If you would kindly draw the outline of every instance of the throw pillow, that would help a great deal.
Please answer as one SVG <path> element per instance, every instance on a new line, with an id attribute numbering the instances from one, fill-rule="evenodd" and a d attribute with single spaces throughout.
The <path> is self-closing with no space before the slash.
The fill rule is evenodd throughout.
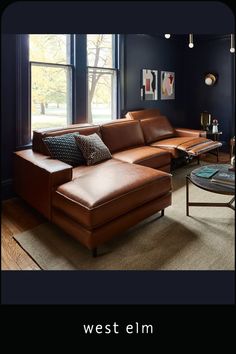
<path id="1" fill-rule="evenodd" d="M 106 146 L 98 135 L 99 134 L 93 133 L 95 134 L 87 135 L 89 136 L 81 135 L 75 136 L 76 143 L 77 143 L 87 163 L 87 165 L 93 165 L 99 162 L 112 158 L 112 156 L 107 146 Z"/>
<path id="2" fill-rule="evenodd" d="M 80 165 L 85 164 L 85 160 L 82 153 L 79 149 L 75 141 L 74 137 L 79 135 L 79 133 L 68 133 L 70 134 L 66 134 L 59 136 L 47 137 L 43 139 L 44 142 L 50 154 L 50 155 L 53 159 L 57 159 L 66 163 L 74 167 Z"/>

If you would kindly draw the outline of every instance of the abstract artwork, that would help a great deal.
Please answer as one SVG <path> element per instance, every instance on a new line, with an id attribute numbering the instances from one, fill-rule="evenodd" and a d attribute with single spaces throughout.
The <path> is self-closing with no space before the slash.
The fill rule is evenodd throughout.
<path id="1" fill-rule="evenodd" d="M 162 100 L 169 99 L 175 99 L 175 73 L 173 72 L 161 71 L 161 98 Z"/>
<path id="2" fill-rule="evenodd" d="M 157 100 L 158 98 L 158 94 L 157 89 L 158 89 L 157 85 L 157 81 L 158 71 L 156 70 L 152 70 L 144 69 L 142 70 L 141 87 L 141 99 L 144 100 Z"/>

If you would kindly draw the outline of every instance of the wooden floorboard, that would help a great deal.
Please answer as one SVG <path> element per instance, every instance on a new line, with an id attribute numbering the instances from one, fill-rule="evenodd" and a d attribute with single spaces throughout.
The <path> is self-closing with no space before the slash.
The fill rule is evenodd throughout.
<path id="1" fill-rule="evenodd" d="M 2 270 L 38 270 L 40 269 L 36 263 L 32 259 L 20 246 L 14 239 L 13 236 L 18 234 L 24 231 L 29 230 L 46 221 L 38 212 L 34 210 L 22 200 L 19 198 L 12 198 L 14 199 L 7 200 L 2 203 L 2 214 L 1 237 L 1 245 L 2 259 L 1 264 Z"/>
<path id="2" fill-rule="evenodd" d="M 20 198 L 14 198 L 4 201 L 2 204 L 2 216 L 1 239 L 1 249 L 2 255 L 1 264 L 2 270 L 40 270 L 38 266 L 24 250 L 20 246 L 14 239 L 13 236 L 22 232 L 33 228 L 47 221 L 43 217 Z M 216 163 L 216 156 L 209 154 L 201 156 L 201 159 L 210 163 Z M 219 163 L 229 163 L 229 154 L 224 153 L 220 153 L 219 159 Z"/>
<path id="3" fill-rule="evenodd" d="M 34 270 L 39 269 L 39 268 L 31 258 L 25 252 L 20 246 L 13 238 L 13 234 L 14 235 L 7 225 L 6 220 L 4 220 L 2 224 L 2 237 L 1 241 L 2 245 L 2 254 L 4 254 L 4 250 L 7 250 L 8 253 L 10 253 L 11 257 L 20 269 L 25 270 Z"/>
<path id="4" fill-rule="evenodd" d="M 11 249 L 4 249 L 3 247 L 2 251 L 2 255 L 1 259 L 2 263 L 1 262 L 2 270 L 5 268 L 4 270 L 21 270 L 20 266 L 17 264 L 13 258 L 9 253 L 10 251 L 11 253 Z M 4 267 L 3 266 L 4 264 Z"/>

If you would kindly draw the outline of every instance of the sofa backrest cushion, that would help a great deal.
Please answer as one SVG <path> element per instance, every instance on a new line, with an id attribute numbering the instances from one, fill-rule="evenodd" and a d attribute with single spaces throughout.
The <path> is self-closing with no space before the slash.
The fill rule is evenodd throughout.
<path id="1" fill-rule="evenodd" d="M 175 136 L 175 131 L 174 129 L 167 118 L 167 117 L 159 115 L 158 117 L 152 118 L 148 118 L 140 120 L 140 122 L 146 144 L 149 144 L 159 140 Z"/>
<path id="2" fill-rule="evenodd" d="M 33 136 L 32 147 L 33 151 L 41 153 L 47 155 L 49 155 L 48 150 L 43 141 L 44 138 L 49 137 L 58 136 L 70 133 L 74 133 L 78 132 L 82 135 L 89 135 L 95 133 L 99 134 L 100 136 L 100 127 L 98 126 L 93 125 L 89 124 L 75 124 L 64 128 L 51 129 L 53 128 L 47 129 L 40 129 L 36 130 L 33 132 Z"/>
<path id="3" fill-rule="evenodd" d="M 130 148 L 144 145 L 145 143 L 141 127 L 140 126 L 139 121 L 132 121 L 130 120 L 119 122 L 119 120 L 116 122 L 102 125 L 101 130 L 102 138 L 105 144 L 109 149 L 111 153 L 124 150 Z"/>
<path id="4" fill-rule="evenodd" d="M 158 116 L 161 115 L 160 110 L 155 108 L 156 109 L 146 109 L 137 111 L 133 111 L 127 112 L 126 117 L 127 118 L 134 120 L 139 120 L 147 118 L 153 118 Z"/>

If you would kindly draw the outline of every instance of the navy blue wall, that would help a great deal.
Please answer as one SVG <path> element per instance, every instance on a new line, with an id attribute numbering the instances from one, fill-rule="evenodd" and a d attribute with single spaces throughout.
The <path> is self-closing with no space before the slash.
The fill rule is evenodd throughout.
<path id="1" fill-rule="evenodd" d="M 171 122 L 175 125 L 184 125 L 184 104 L 183 89 L 184 89 L 182 77 L 183 77 L 183 45 L 181 41 L 167 40 L 164 38 L 141 34 L 127 34 L 125 40 L 125 94 L 124 113 L 131 110 L 135 110 L 152 107 L 158 107 L 163 114 L 167 115 Z M 142 101 L 141 98 L 140 88 L 141 82 L 141 69 L 149 69 L 158 70 L 158 86 L 159 90 L 158 95 L 158 100 L 154 101 Z M 174 100 L 160 100 L 160 79 L 161 71 L 171 71 L 175 72 L 176 83 Z"/>
<path id="2" fill-rule="evenodd" d="M 234 65 L 235 55 L 230 52 L 230 36 L 209 40 L 196 41 L 194 48 L 190 50 L 187 46 L 184 52 L 184 100 L 185 122 L 186 127 L 196 128 L 200 128 L 200 113 L 205 110 L 212 114 L 219 122 L 219 128 L 223 133 L 222 137 L 223 141 L 228 142 L 230 138 L 234 135 L 234 111 L 235 107 L 234 92 L 234 79 L 235 81 Z M 207 86 L 204 82 L 204 74 L 212 72 L 218 74 L 218 80 L 214 86 Z"/>
<path id="3" fill-rule="evenodd" d="M 200 129 L 200 113 L 205 110 L 210 112 L 213 116 L 219 120 L 219 127 L 223 132 L 222 138 L 226 143 L 226 148 L 230 138 L 234 135 L 234 109 L 235 105 L 234 94 L 234 54 L 230 54 L 230 36 L 219 37 L 213 36 L 202 37 L 196 36 L 194 41 L 195 45 L 193 49 L 188 48 L 188 39 L 187 35 L 179 36 L 175 41 L 175 37 L 169 40 L 147 35 L 134 35 L 126 35 L 125 48 L 125 98 L 124 111 L 155 107 L 159 108 L 162 113 L 168 116 L 173 125 L 191 128 Z M 159 96 L 157 101 L 142 101 L 140 97 L 140 71 L 145 68 L 148 69 L 155 69 L 159 71 L 159 92 L 160 90 L 160 70 L 174 71 L 176 74 L 175 100 L 161 100 Z M 211 87 L 204 84 L 204 75 L 208 72 L 214 72 L 218 74 L 218 80 L 215 86 Z"/>

